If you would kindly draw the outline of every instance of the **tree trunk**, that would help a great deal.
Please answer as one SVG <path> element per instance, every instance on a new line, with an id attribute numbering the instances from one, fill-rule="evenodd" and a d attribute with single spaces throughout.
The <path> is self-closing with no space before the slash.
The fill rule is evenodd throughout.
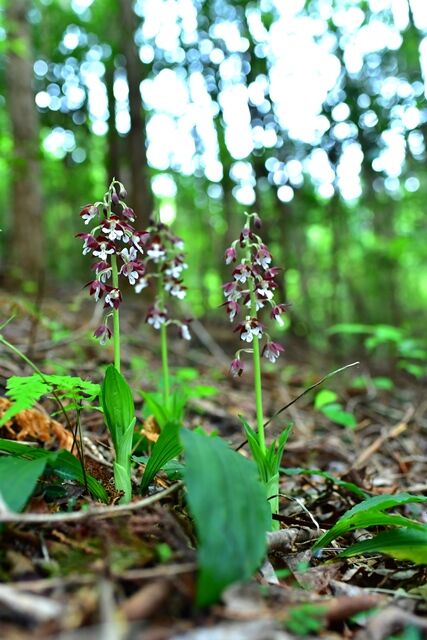
<path id="1" fill-rule="evenodd" d="M 107 171 L 108 175 L 107 180 L 109 184 L 114 177 L 118 180 L 124 180 L 121 174 L 120 159 L 120 139 L 117 132 L 115 121 L 115 111 L 116 103 L 114 95 L 114 60 L 109 60 L 106 65 L 105 81 L 107 92 L 109 117 L 108 118 L 107 151 Z"/>
<path id="2" fill-rule="evenodd" d="M 122 28 L 121 32 L 123 36 L 122 49 L 126 62 L 127 78 L 129 89 L 129 106 L 131 126 L 127 139 L 128 143 L 128 155 L 131 175 L 129 191 L 130 195 L 129 202 L 142 222 L 146 225 L 153 210 L 153 202 L 149 179 L 146 151 L 146 141 L 145 118 L 141 99 L 140 84 L 143 79 L 142 64 L 139 58 L 137 49 L 134 39 L 134 35 L 136 27 L 136 16 L 133 10 L 133 0 L 120 0 Z"/>
<path id="3" fill-rule="evenodd" d="M 29 5 L 28 0 L 7 0 L 6 17 L 9 28 L 9 46 L 6 65 L 7 105 L 11 126 L 13 142 L 13 157 L 10 168 L 11 178 L 10 232 L 9 251 L 6 267 L 6 281 L 9 285 L 26 280 L 41 282 L 43 270 L 42 200 L 39 157 L 39 121 L 32 88 L 33 76 L 33 58 L 29 25 L 27 21 L 27 12 Z"/>

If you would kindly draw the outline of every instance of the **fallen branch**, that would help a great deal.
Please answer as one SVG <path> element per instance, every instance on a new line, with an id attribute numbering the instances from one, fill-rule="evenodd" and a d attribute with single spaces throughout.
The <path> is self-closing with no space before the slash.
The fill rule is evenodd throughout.
<path id="1" fill-rule="evenodd" d="M 57 513 L 51 514 L 29 513 L 20 514 L 12 512 L 3 507 L 0 513 L 0 523 L 15 523 L 24 524 L 28 523 L 39 524 L 48 524 L 52 523 L 80 521 L 88 518 L 111 517 L 121 516 L 125 514 L 151 505 L 165 498 L 175 492 L 182 486 L 182 482 L 177 482 L 166 489 L 153 495 L 135 502 L 122 505 L 117 505 L 102 507 L 90 507 L 86 510 L 82 510 L 69 513 Z"/>

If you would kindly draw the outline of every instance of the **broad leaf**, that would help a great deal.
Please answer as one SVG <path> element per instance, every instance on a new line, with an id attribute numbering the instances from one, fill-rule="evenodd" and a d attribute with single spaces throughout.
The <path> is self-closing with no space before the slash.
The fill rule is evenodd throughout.
<path id="1" fill-rule="evenodd" d="M 24 508 L 28 500 L 31 496 L 39 479 L 43 473 L 47 462 L 46 458 L 40 458 L 33 460 L 26 460 L 21 458 L 3 457 L 0 460 L 0 494 L 6 504 L 12 511 L 19 512 Z"/>
<path id="2" fill-rule="evenodd" d="M 416 564 L 427 564 L 427 525 L 419 529 L 403 528 L 383 532 L 370 539 L 355 544 L 339 554 L 341 557 L 348 557 L 368 553 L 379 552 L 391 556 L 396 559 L 401 560 L 408 560 Z"/>
<path id="3" fill-rule="evenodd" d="M 116 453 L 121 445 L 121 440 L 123 435 L 127 430 L 134 419 L 135 414 L 133 398 L 130 388 L 125 379 L 117 370 L 114 365 L 109 365 L 106 370 L 104 380 L 101 389 L 101 400 L 106 422 L 112 437 L 114 446 Z"/>
<path id="4" fill-rule="evenodd" d="M 338 397 L 335 392 L 328 389 L 323 389 L 316 394 L 314 404 L 314 409 L 320 409 L 326 405 L 334 403 Z"/>
<path id="5" fill-rule="evenodd" d="M 420 502 L 426 502 L 427 498 L 423 496 L 415 496 L 405 493 L 393 495 L 387 495 L 375 496 L 367 499 L 357 505 L 345 513 L 331 529 L 320 537 L 313 547 L 313 551 L 319 549 L 328 545 L 331 541 L 347 532 L 358 528 L 381 525 L 387 525 L 404 526 L 418 529 L 421 525 L 417 522 L 403 516 L 397 515 L 393 515 L 382 513 L 387 509 L 403 504 Z"/>
<path id="6" fill-rule="evenodd" d="M 329 404 L 322 407 L 321 412 L 330 420 L 335 423 L 346 427 L 353 428 L 357 426 L 357 421 L 354 415 L 349 412 L 344 410 L 340 404 Z"/>
<path id="7" fill-rule="evenodd" d="M 74 456 L 66 450 L 50 451 L 26 445 L 5 439 L 0 439 L 0 450 L 9 453 L 14 456 L 28 460 L 34 460 L 38 459 L 45 460 L 49 468 L 57 475 L 63 478 L 77 481 L 84 485 L 85 479 L 80 461 Z M 90 474 L 86 473 L 86 479 L 88 487 L 93 496 L 104 502 L 108 502 L 108 495 L 103 486 Z"/>
<path id="8" fill-rule="evenodd" d="M 158 439 L 154 445 L 149 459 L 145 468 L 141 483 L 141 491 L 144 492 L 152 481 L 157 473 L 165 466 L 167 462 L 178 456 L 182 449 L 182 446 L 179 437 L 180 424 L 176 422 L 168 422 L 165 425 Z"/>
<path id="9" fill-rule="evenodd" d="M 201 607 L 217 601 L 225 587 L 237 581 L 249 579 L 258 567 L 266 552 L 266 533 L 271 527 L 271 512 L 266 497 L 265 486 L 260 482 L 257 468 L 254 462 L 245 458 L 227 447 L 223 441 L 218 438 L 210 438 L 182 429 L 180 434 L 185 454 L 184 480 L 187 490 L 187 499 L 196 527 L 198 538 L 198 556 L 199 570 L 197 594 L 197 602 Z"/>

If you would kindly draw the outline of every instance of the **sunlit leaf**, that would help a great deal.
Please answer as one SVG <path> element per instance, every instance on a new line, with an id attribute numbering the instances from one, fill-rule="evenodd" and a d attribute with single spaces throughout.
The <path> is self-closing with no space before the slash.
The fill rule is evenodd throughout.
<path id="1" fill-rule="evenodd" d="M 401 560 L 408 560 L 416 564 L 427 564 L 427 526 L 419 529 L 405 528 L 400 528 L 380 533 L 371 539 L 360 542 L 353 545 L 339 554 L 341 557 L 349 557 L 362 554 L 379 552 L 391 556 L 396 559 Z"/>
<path id="2" fill-rule="evenodd" d="M 328 389 L 323 389 L 316 394 L 314 404 L 315 409 L 320 409 L 326 405 L 334 403 L 338 397 L 336 393 Z"/>
<path id="3" fill-rule="evenodd" d="M 357 425 L 357 421 L 354 415 L 345 410 L 338 404 L 329 404 L 322 407 L 321 410 L 324 415 L 333 422 L 346 427 L 353 428 Z"/>

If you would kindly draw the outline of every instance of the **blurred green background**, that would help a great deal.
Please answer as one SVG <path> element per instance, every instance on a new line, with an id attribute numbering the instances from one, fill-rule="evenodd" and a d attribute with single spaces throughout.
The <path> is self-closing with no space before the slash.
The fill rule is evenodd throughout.
<path id="1" fill-rule="evenodd" d="M 264 223 L 263 233 L 278 266 L 282 266 L 281 297 L 292 303 L 291 331 L 316 343 L 325 343 L 325 329 L 342 322 L 399 327 L 399 341 L 408 336 L 423 336 L 427 295 L 427 255 L 425 206 L 427 113 L 426 96 L 427 52 L 427 13 L 424 0 L 262 0 L 258 2 L 214 0 L 2 0 L 0 18 L 0 275 L 2 286 L 34 290 L 43 278 L 46 290 L 78 291 L 88 279 L 88 263 L 73 235 L 84 229 L 78 214 L 83 205 L 101 198 L 113 176 L 123 181 L 143 229 L 153 208 L 186 240 L 189 266 L 186 276 L 193 313 L 202 318 L 222 304 L 221 283 L 228 277 L 222 254 L 242 225 L 244 209 L 259 211 Z"/>

